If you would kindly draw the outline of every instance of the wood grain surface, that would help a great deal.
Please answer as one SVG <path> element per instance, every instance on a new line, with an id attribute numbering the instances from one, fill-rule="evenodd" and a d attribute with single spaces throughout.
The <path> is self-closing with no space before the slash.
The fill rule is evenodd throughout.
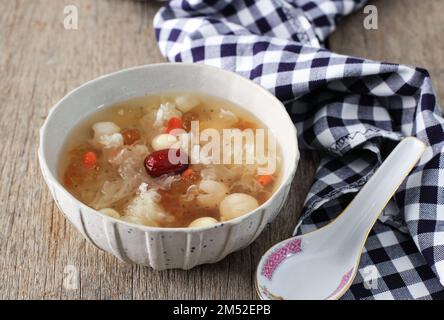
<path id="1" fill-rule="evenodd" d="M 163 61 L 156 44 L 152 27 L 152 18 L 160 6 L 156 1 L 141 2 L 117 0 L 62 0 L 0 0 L 0 156 L 1 170 L 0 197 L 0 298 L 7 299 L 250 299 L 256 299 L 253 282 L 254 272 L 260 256 L 273 244 L 290 236 L 319 160 L 318 154 L 304 150 L 290 196 L 282 213 L 251 246 L 226 258 L 220 263 L 198 267 L 189 271 L 174 270 L 154 271 L 149 268 L 122 264 L 111 255 L 100 251 L 86 242 L 78 232 L 58 212 L 41 176 L 37 159 L 38 133 L 50 107 L 73 88 L 100 75 L 132 66 Z M 379 10 L 379 30 L 368 31 L 363 28 L 363 13 L 358 13 L 346 19 L 330 40 L 330 48 L 340 52 L 389 61 L 419 65 L 430 70 L 440 97 L 444 94 L 444 70 L 440 62 L 443 52 L 444 0 L 382 0 L 374 2 Z M 79 11 L 79 30 L 64 30 L 64 5 L 75 4 Z M 78 275 L 78 282 L 68 283 L 72 277 Z"/>

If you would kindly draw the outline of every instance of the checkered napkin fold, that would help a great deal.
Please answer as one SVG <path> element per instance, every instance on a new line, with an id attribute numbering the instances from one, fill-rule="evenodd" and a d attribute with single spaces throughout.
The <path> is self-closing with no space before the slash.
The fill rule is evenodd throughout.
<path id="1" fill-rule="evenodd" d="M 302 217 L 295 232 L 305 232 L 325 224 L 340 212 L 372 175 L 378 166 L 403 136 L 416 136 L 428 144 L 427 151 L 384 211 L 380 220 L 374 227 L 366 244 L 357 277 L 344 299 L 411 298 L 444 298 L 444 188 L 443 118 L 433 90 L 429 73 L 424 69 L 335 54 L 324 48 L 324 42 L 340 18 L 363 6 L 364 0 L 203 0 L 173 0 L 160 10 L 154 21 L 159 46 L 163 54 L 171 61 L 204 63 L 233 71 L 254 81 L 267 89 L 283 101 L 298 130 L 300 147 L 324 152 L 311 189 L 305 201 Z M 379 286 L 366 287 L 365 269 L 370 265 L 376 270 Z"/>

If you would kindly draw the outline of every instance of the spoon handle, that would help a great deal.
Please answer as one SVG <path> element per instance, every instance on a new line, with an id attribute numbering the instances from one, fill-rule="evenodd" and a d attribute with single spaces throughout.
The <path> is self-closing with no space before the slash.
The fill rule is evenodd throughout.
<path id="1" fill-rule="evenodd" d="M 391 153 L 357 195 L 335 222 L 337 227 L 340 227 L 343 235 L 347 235 L 345 240 L 361 240 L 364 242 L 380 214 L 401 184 L 412 170 L 426 149 L 426 145 L 419 139 L 412 137 L 407 137 L 402 140 Z"/>

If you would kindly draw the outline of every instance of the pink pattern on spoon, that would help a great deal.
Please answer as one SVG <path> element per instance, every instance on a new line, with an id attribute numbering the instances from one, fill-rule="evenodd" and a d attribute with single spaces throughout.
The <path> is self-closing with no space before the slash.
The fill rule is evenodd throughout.
<path id="1" fill-rule="evenodd" d="M 265 277 L 271 281 L 273 274 L 276 269 L 289 255 L 301 252 L 302 251 L 301 244 L 302 240 L 298 238 L 288 242 L 288 243 L 271 253 L 264 263 L 261 273 L 261 275 Z"/>
<path id="2" fill-rule="evenodd" d="M 342 277 L 341 281 L 338 286 L 326 299 L 327 300 L 331 298 L 340 292 L 348 282 L 353 273 L 354 268 L 352 268 Z"/>

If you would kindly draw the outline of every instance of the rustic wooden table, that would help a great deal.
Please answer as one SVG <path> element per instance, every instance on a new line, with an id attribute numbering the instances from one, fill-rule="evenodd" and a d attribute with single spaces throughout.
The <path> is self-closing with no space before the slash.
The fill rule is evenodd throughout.
<path id="1" fill-rule="evenodd" d="M 51 299 L 55 298 L 74 299 L 256 299 L 253 280 L 256 265 L 262 253 L 273 244 L 289 236 L 294 226 L 320 156 L 311 152 L 303 151 L 294 186 L 286 206 L 276 221 L 267 227 L 259 239 L 243 251 L 235 253 L 217 264 L 198 267 L 190 271 L 172 270 L 159 272 L 143 267 L 122 264 L 109 254 L 99 251 L 85 241 L 82 237 L 59 213 L 40 175 L 37 157 L 38 133 L 50 107 L 71 89 L 97 76 L 131 66 L 163 61 L 153 36 L 152 19 L 160 4 L 152 1 L 142 2 L 110 0 L 77 0 L 63 1 L 41 0 L 0 0 L 0 126 L 1 183 L 0 188 L 0 299 Z M 379 8 L 379 30 L 368 31 L 363 28 L 364 13 L 357 13 L 345 20 L 329 41 L 332 50 L 355 55 L 422 66 L 430 70 L 442 102 L 444 91 L 444 70 L 440 62 L 444 49 L 444 0 L 381 0 L 372 2 Z M 79 30 L 67 30 L 63 29 L 64 5 L 75 4 L 79 10 Z M 78 288 L 63 285 L 72 270 L 78 270 L 79 284 Z"/>

